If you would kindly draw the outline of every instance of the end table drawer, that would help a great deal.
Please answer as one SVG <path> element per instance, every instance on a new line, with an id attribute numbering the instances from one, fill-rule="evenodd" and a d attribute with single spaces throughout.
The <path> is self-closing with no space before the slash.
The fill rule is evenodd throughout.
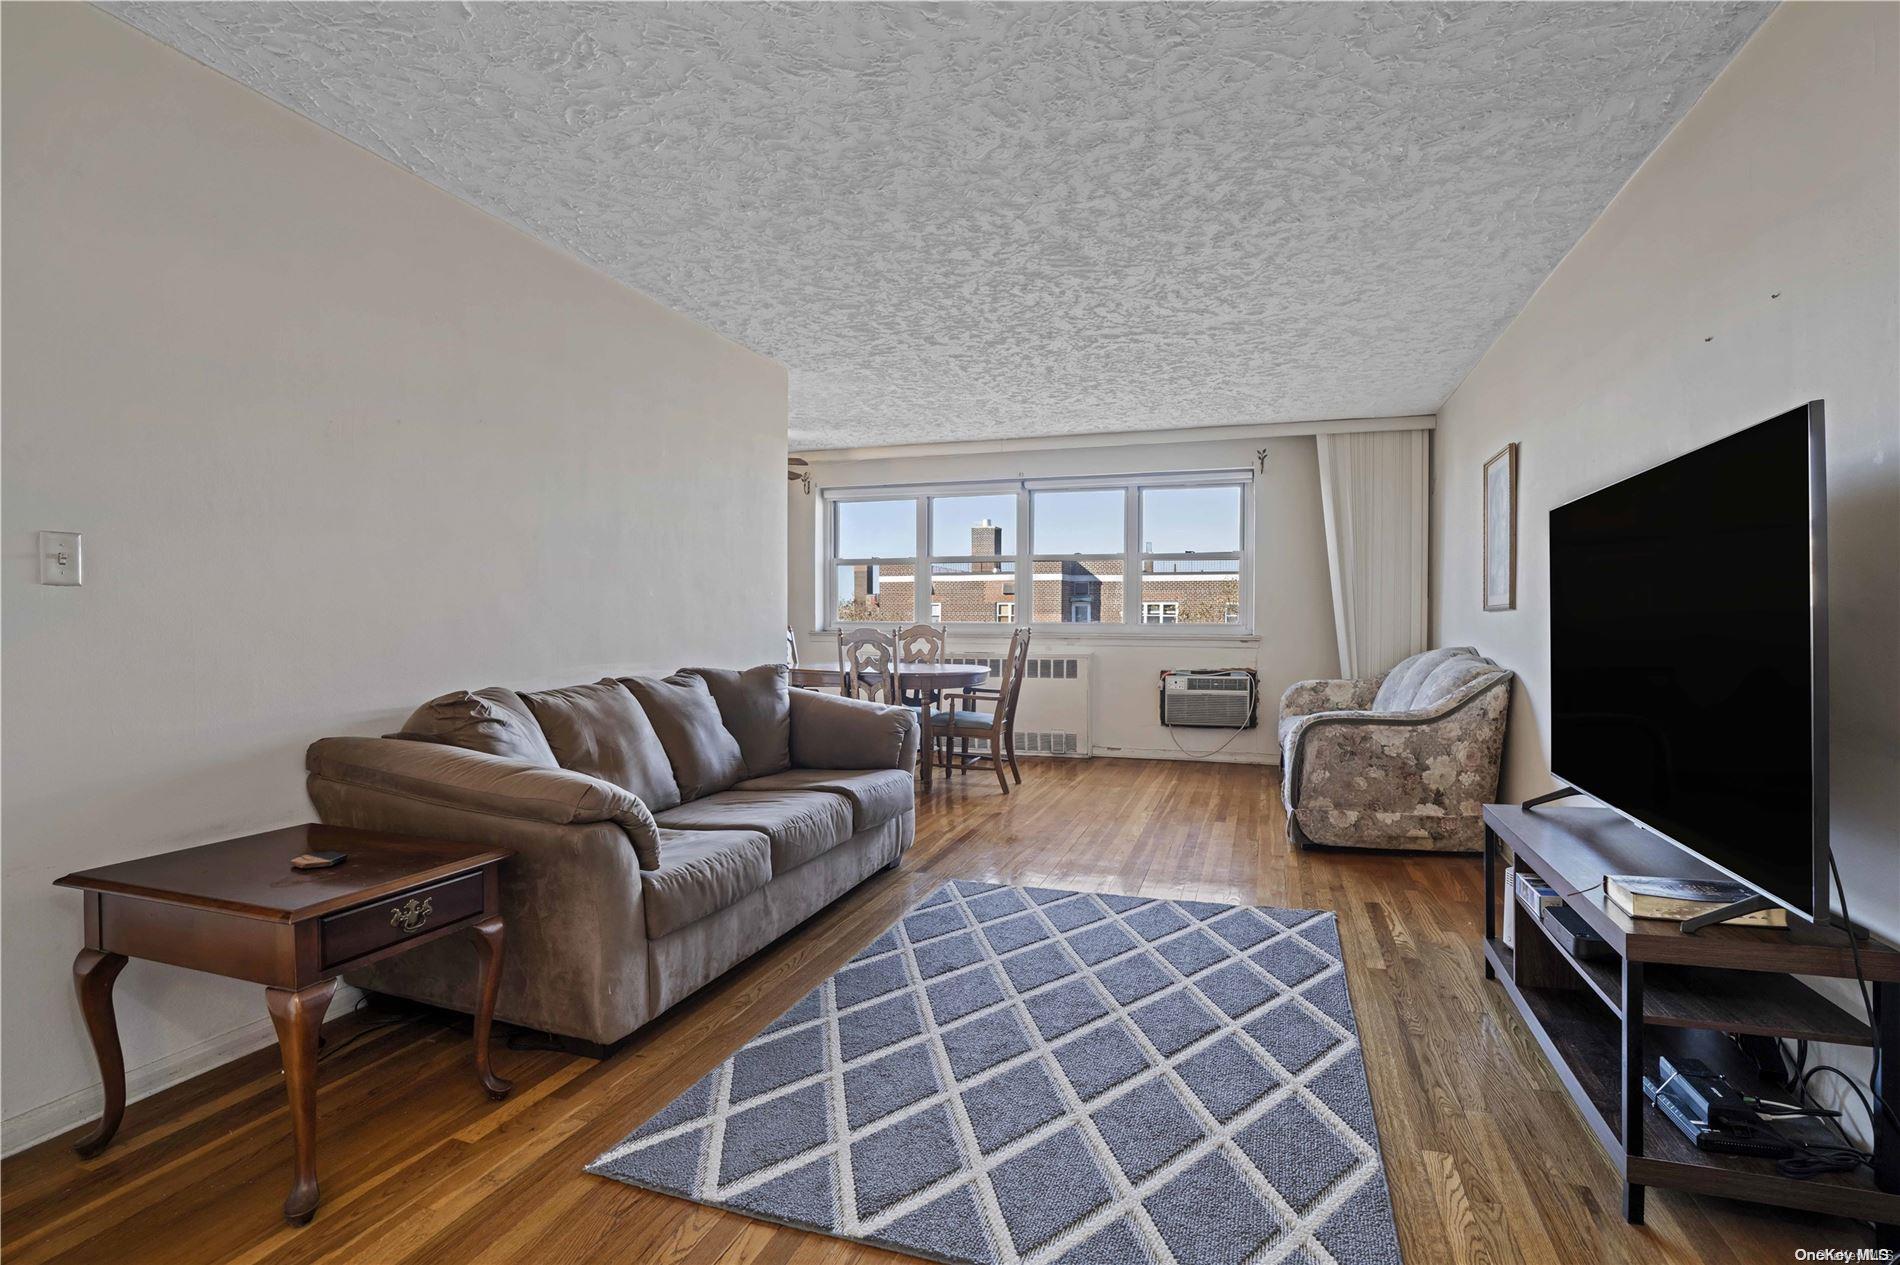
<path id="1" fill-rule="evenodd" d="M 480 912 L 484 905 L 484 877 L 480 870 L 321 919 L 322 960 L 326 967 L 370 953 Z"/>

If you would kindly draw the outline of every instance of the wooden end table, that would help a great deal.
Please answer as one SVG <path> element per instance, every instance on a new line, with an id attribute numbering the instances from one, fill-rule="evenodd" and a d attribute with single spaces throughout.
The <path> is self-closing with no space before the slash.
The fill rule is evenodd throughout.
<path id="1" fill-rule="evenodd" d="M 85 892 L 85 945 L 74 962 L 75 986 L 104 1082 L 104 1111 L 95 1129 L 73 1148 L 86 1159 L 108 1146 L 122 1119 L 125 1103 L 124 1066 L 112 999 L 113 983 L 129 958 L 135 957 L 266 985 L 266 1004 L 281 1047 L 295 1148 L 294 1179 L 283 1214 L 294 1226 L 308 1223 L 320 1199 L 315 1160 L 315 1096 L 320 1026 L 341 973 L 462 931 L 473 931 L 481 957 L 479 1001 L 473 1027 L 477 1078 L 492 1098 L 503 1098 L 513 1086 L 491 1072 L 489 1038 L 504 948 L 504 922 L 499 913 L 498 869 L 510 851 L 487 846 L 306 824 L 69 874 L 55 883 Z M 327 869 L 294 870 L 290 858 L 314 850 L 345 852 L 348 860 Z"/>

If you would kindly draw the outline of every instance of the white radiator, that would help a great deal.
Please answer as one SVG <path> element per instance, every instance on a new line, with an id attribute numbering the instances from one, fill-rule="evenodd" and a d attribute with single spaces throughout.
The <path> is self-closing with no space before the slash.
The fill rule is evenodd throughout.
<path id="1" fill-rule="evenodd" d="M 1018 755 L 1087 756 L 1091 754 L 1090 717 L 1091 657 L 1087 655 L 1032 656 L 1027 662 L 1016 725 L 1015 742 Z M 950 662 L 984 664 L 992 673 L 984 687 L 993 689 L 1001 676 L 1001 657 L 948 656 Z M 986 749 L 984 743 L 972 742 L 972 750 Z M 986 707 L 992 700 L 981 700 Z"/>

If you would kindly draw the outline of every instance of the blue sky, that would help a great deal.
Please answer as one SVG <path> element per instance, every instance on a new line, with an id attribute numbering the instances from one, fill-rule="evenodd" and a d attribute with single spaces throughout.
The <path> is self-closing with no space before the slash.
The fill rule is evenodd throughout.
<path id="1" fill-rule="evenodd" d="M 1151 488 L 1141 492 L 1143 531 L 1147 552 L 1235 552 L 1240 548 L 1241 490 L 1237 487 L 1216 488 Z M 1119 553 L 1123 547 L 1123 493 L 1121 489 L 1035 492 L 1036 550 L 1044 554 Z M 838 557 L 911 557 L 915 549 L 915 502 L 904 500 L 839 502 Z M 936 497 L 932 504 L 931 551 L 941 556 L 969 553 L 971 527 L 986 519 L 1003 527 L 1002 554 L 1013 554 L 1017 548 L 1016 497 L 1008 494 Z"/>

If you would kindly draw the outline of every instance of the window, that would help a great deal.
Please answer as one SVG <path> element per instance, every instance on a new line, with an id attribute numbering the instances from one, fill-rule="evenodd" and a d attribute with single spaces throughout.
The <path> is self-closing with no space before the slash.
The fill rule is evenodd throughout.
<path id="1" fill-rule="evenodd" d="M 1143 623 L 1226 625 L 1238 622 L 1242 544 L 1243 491 L 1239 484 L 1211 486 L 1147 487 L 1140 490 L 1141 553 L 1140 558 L 1140 593 Z"/>
<path id="2" fill-rule="evenodd" d="M 1192 626 L 1241 634 L 1252 627 L 1250 508 L 1253 489 L 1250 470 L 1196 474 L 1036 480 L 1003 484 L 949 484 L 857 491 L 836 488 L 825 493 L 827 605 L 829 623 L 1028 624 L 1127 631 Z M 1027 604 L 1016 583 L 1028 580 Z"/>
<path id="3" fill-rule="evenodd" d="M 1125 562 L 1127 491 L 1122 488 L 1034 491 L 1030 496 L 1033 542 L 1033 622 L 1085 623 L 1123 623 L 1123 573 Z"/>
<path id="4" fill-rule="evenodd" d="M 1014 596 L 1018 496 L 1014 489 L 1000 492 L 935 495 L 921 499 L 926 512 L 933 622 L 994 622 L 1005 598 Z"/>
<path id="5" fill-rule="evenodd" d="M 840 500 L 832 504 L 833 578 L 832 619 L 838 623 L 863 622 L 914 622 L 917 548 L 915 499 Z"/>

